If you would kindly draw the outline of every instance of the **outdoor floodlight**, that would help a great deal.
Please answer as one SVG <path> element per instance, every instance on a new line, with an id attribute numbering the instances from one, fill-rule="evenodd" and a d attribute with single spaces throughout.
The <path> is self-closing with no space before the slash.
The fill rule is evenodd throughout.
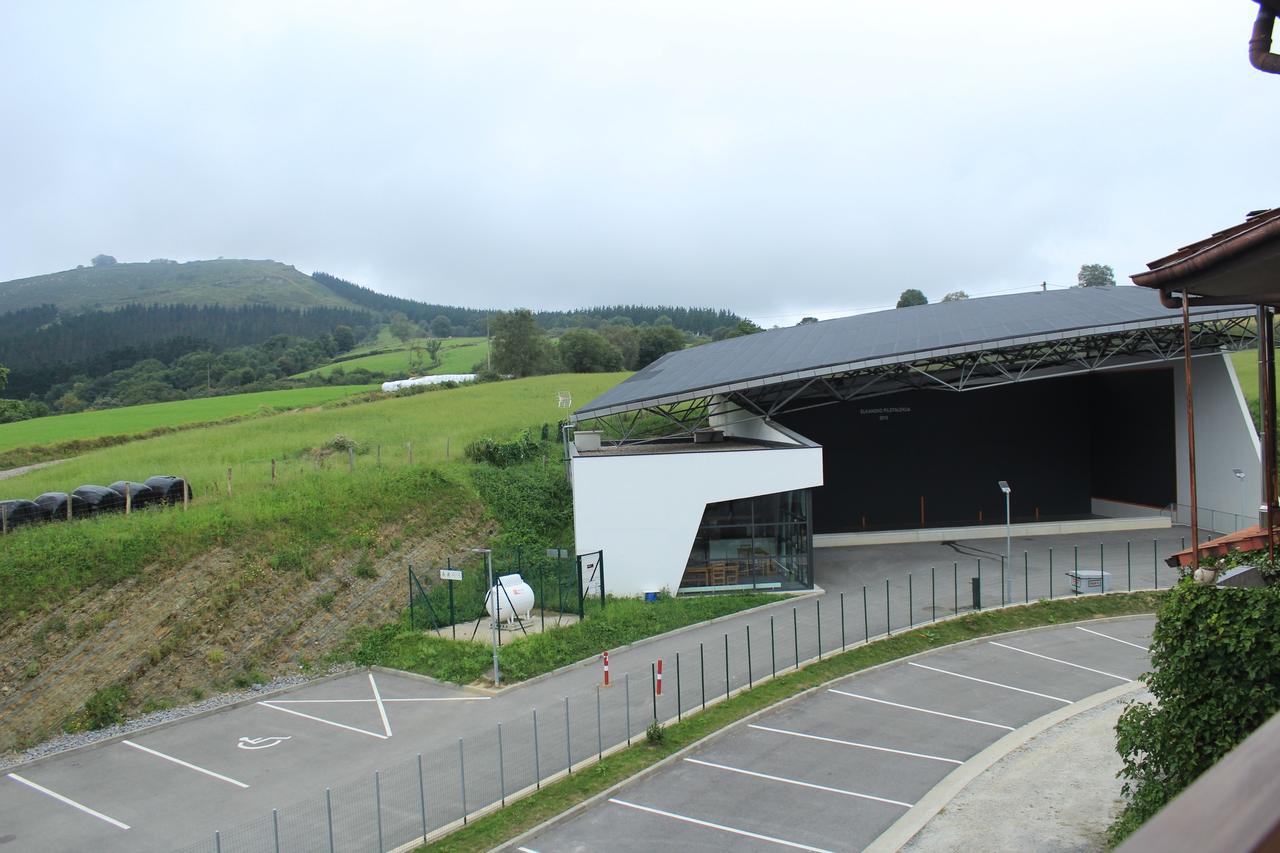
<path id="1" fill-rule="evenodd" d="M 1011 492 L 1011 488 L 1007 482 L 1008 481 L 1000 480 L 998 483 L 999 487 L 1003 493 L 1008 494 Z"/>
<path id="2" fill-rule="evenodd" d="M 1245 480 L 1245 473 L 1242 469 L 1238 468 L 1233 468 L 1232 471 L 1235 476 L 1240 480 Z"/>

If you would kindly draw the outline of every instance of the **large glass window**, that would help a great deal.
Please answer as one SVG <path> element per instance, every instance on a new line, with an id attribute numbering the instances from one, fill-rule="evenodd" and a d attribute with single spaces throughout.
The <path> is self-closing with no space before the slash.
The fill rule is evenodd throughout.
<path id="1" fill-rule="evenodd" d="M 752 589 L 807 589 L 813 586 L 809 491 L 801 490 L 707 504 L 680 587 L 681 592 Z"/>

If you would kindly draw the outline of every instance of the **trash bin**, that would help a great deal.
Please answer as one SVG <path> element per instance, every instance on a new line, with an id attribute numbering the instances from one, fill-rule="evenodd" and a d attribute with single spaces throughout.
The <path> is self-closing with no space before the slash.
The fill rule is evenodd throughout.
<path id="1" fill-rule="evenodd" d="M 659 596 L 659 592 L 654 590 L 644 591 L 644 600 L 647 602 L 656 602 Z"/>
<path id="2" fill-rule="evenodd" d="M 1076 595 L 1090 593 L 1100 593 L 1114 590 L 1110 573 L 1102 570 L 1086 569 L 1072 570 L 1065 573 L 1071 582 L 1071 592 Z"/>
<path id="3" fill-rule="evenodd" d="M 980 610 L 982 606 L 981 599 L 981 577 L 971 577 L 972 606 L 974 610 Z"/>

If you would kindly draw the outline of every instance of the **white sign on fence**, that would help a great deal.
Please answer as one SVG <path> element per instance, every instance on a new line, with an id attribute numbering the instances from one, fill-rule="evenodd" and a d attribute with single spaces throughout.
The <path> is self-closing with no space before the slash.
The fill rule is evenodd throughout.
<path id="1" fill-rule="evenodd" d="M 440 576 L 441 580 L 450 581 L 463 581 L 463 575 L 462 570 L 446 569 L 440 569 Z"/>
<path id="2" fill-rule="evenodd" d="M 580 556 L 581 580 L 584 595 L 589 598 L 599 595 L 602 579 L 599 573 L 599 567 L 601 556 L 601 552 L 597 552 Z"/>

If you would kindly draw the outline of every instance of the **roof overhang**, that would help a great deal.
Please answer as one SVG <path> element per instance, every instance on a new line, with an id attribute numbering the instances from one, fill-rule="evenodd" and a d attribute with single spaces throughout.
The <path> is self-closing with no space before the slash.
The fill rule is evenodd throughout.
<path id="1" fill-rule="evenodd" d="M 1184 291 L 1192 304 L 1257 304 L 1280 305 L 1280 208 L 1253 212 L 1244 222 L 1221 231 L 1148 264 L 1149 270 L 1130 277 L 1135 284 L 1159 290 L 1162 301 L 1168 307 L 1176 307 Z"/>

